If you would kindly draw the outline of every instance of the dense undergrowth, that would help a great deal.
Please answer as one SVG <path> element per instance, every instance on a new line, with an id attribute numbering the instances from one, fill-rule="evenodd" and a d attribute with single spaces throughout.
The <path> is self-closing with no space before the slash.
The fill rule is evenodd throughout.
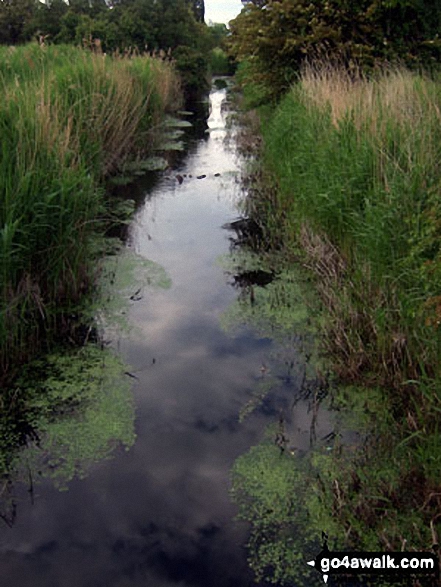
<path id="1" fill-rule="evenodd" d="M 33 44 L 20 47 L 1 47 L 0 52 L 0 82 L 2 97 L 0 108 L 0 301 L 0 380 L 4 385 L 15 376 L 20 365 L 44 347 L 48 349 L 56 336 L 70 336 L 72 322 L 97 276 L 96 235 L 104 232 L 108 206 L 104 197 L 103 180 L 119 169 L 128 156 L 142 156 L 152 145 L 163 113 L 178 108 L 180 103 L 179 82 L 171 64 L 150 56 L 132 55 L 110 56 L 69 46 L 40 46 Z"/>
<path id="2" fill-rule="evenodd" d="M 354 449 L 338 443 L 330 454 L 319 449 L 310 458 L 307 490 L 302 480 L 293 482 L 290 495 L 269 482 L 272 498 L 264 487 L 249 490 L 243 503 L 280 501 L 290 514 L 277 525 L 266 516 L 254 518 L 255 565 L 258 571 L 286 584 L 296 579 L 298 572 L 284 554 L 294 548 L 301 509 L 308 511 L 309 526 L 330 533 L 334 546 L 362 550 L 429 550 L 438 543 L 441 530 L 441 433 L 439 422 L 441 407 L 441 200 L 441 81 L 401 69 L 388 69 L 372 79 L 321 63 L 304 67 L 301 77 L 276 108 L 261 108 L 262 164 L 247 201 L 247 212 L 260 224 L 269 247 L 278 250 L 282 265 L 299 263 L 310 271 L 322 305 L 309 309 L 319 328 L 320 344 L 332 366 L 338 390 L 333 400 L 335 408 L 355 417 L 351 425 L 362 429 L 367 441 Z M 261 454 L 255 451 L 235 467 L 242 488 L 248 484 L 247 463 Z M 254 462 L 254 469 L 264 468 L 262 475 L 272 478 L 276 467 L 262 447 L 265 460 Z M 283 460 L 289 478 L 289 469 L 298 466 L 292 457 Z M 254 88 L 247 96 L 259 104 L 259 91 Z M 249 507 L 245 505 L 245 517 L 252 518 Z"/>

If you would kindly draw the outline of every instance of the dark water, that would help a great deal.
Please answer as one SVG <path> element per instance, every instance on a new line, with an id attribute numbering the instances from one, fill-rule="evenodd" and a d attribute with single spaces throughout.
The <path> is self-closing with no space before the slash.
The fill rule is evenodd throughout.
<path id="1" fill-rule="evenodd" d="M 209 130 L 175 171 L 164 175 L 139 208 L 129 231 L 128 245 L 140 255 L 162 265 L 173 282 L 169 289 L 145 289 L 136 296 L 130 310 L 131 333 L 113 342 L 130 366 L 134 384 L 136 441 L 128 452 L 116 445 L 111 459 L 90 465 L 86 479 L 73 478 L 66 491 L 59 491 L 48 478 L 35 484 L 31 500 L 23 488 L 14 525 L 0 529 L 0 587 L 172 587 L 247 587 L 255 584 L 246 563 L 247 526 L 233 520 L 236 512 L 229 498 L 229 474 L 234 460 L 260 440 L 264 426 L 274 420 L 299 384 L 300 375 L 291 372 L 278 394 L 240 424 L 238 414 L 265 373 L 269 354 L 274 351 L 274 343 L 245 327 L 230 335 L 221 328 L 221 316 L 239 295 L 217 260 L 229 251 L 231 234 L 222 226 L 238 217 L 236 205 L 241 195 L 238 174 L 241 162 L 233 147 L 226 144 L 225 115 L 221 112 L 226 90 L 212 91 Z M 311 416 L 307 401 L 298 403 L 290 424 L 290 443 L 303 450 L 309 447 Z M 323 436 L 331 430 L 326 414 L 319 425 Z"/>

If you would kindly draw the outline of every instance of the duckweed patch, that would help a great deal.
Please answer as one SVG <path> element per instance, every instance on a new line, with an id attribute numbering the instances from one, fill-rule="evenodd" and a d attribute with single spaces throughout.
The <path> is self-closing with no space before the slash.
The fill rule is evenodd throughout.
<path id="1" fill-rule="evenodd" d="M 131 304 L 135 303 L 148 294 L 149 288 L 156 288 L 167 289 L 171 287 L 171 280 L 162 266 L 137 254 L 128 248 L 118 248 L 112 255 L 108 255 L 101 264 L 100 290 L 95 304 L 91 305 L 88 311 L 97 322 L 104 336 L 110 336 L 119 331 L 127 331 L 129 324 L 127 316 Z"/>
<path id="2" fill-rule="evenodd" d="M 3 483 L 0 499 L 0 516 L 7 525 L 13 526 L 22 494 L 21 487 L 26 486 L 32 497 L 41 480 L 50 479 L 58 489 L 67 489 L 72 478 L 85 478 L 95 463 L 111 457 L 120 446 L 128 451 L 135 441 L 134 422 L 134 407 L 131 392 L 131 382 L 126 374 L 126 368 L 111 350 L 90 343 L 79 349 L 74 349 L 69 352 L 55 353 L 30 363 L 25 367 L 10 394 L 10 409 L 0 415 L 0 471 Z"/>

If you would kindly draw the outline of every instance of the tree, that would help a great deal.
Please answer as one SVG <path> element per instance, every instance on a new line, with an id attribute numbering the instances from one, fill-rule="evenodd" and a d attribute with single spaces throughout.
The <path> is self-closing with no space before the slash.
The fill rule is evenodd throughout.
<path id="1" fill-rule="evenodd" d="M 0 43 L 5 44 L 14 44 L 23 43 L 30 40 L 34 31 L 32 23 L 37 7 L 35 0 L 0 0 Z"/>
<path id="2" fill-rule="evenodd" d="M 314 58 L 319 52 L 348 63 L 355 61 L 366 69 L 372 69 L 376 64 L 386 61 L 400 60 L 409 65 L 420 64 L 429 65 L 439 60 L 441 49 L 438 34 L 441 30 L 441 5 L 433 0 L 253 0 L 246 3 L 240 15 L 230 23 L 231 31 L 230 49 L 238 61 L 246 61 L 254 81 L 264 85 L 277 95 L 287 89 L 298 73 L 305 58 Z"/>
<path id="3" fill-rule="evenodd" d="M 69 0 L 69 7 L 75 12 L 79 14 L 85 14 L 91 17 L 96 17 L 99 13 L 108 11 L 108 7 L 105 0 Z"/>
<path id="4" fill-rule="evenodd" d="M 158 0 L 155 4 L 156 10 L 154 24 L 157 37 L 158 48 L 165 49 L 175 49 L 180 46 L 196 47 L 200 31 L 192 10 L 189 4 L 186 0 Z"/>
<path id="5" fill-rule="evenodd" d="M 205 18 L 205 9 L 204 0 L 188 0 L 188 2 L 190 6 L 197 21 L 203 23 Z"/>
<path id="6" fill-rule="evenodd" d="M 48 41 L 53 41 L 60 32 L 62 19 L 69 9 L 68 5 L 62 0 L 52 0 L 48 3 L 39 2 L 34 17 L 35 31 L 44 37 L 48 37 Z"/>
<path id="7" fill-rule="evenodd" d="M 211 40 L 211 45 L 214 49 L 214 47 L 224 47 L 225 41 L 229 34 L 229 31 L 227 27 L 224 23 L 210 23 L 208 26 L 208 32 L 210 36 Z"/>

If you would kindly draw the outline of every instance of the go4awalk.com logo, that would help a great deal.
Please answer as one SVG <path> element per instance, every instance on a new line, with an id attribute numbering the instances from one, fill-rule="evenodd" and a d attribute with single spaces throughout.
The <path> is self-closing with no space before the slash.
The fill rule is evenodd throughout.
<path id="1" fill-rule="evenodd" d="M 439 561 L 436 554 L 428 552 L 333 552 L 329 550 L 327 543 L 327 535 L 323 533 L 324 542 L 322 550 L 314 559 L 306 563 L 321 573 L 326 584 L 330 575 L 343 574 L 348 575 L 390 575 L 394 574 L 400 577 L 418 574 L 432 575 L 439 578 Z"/>

